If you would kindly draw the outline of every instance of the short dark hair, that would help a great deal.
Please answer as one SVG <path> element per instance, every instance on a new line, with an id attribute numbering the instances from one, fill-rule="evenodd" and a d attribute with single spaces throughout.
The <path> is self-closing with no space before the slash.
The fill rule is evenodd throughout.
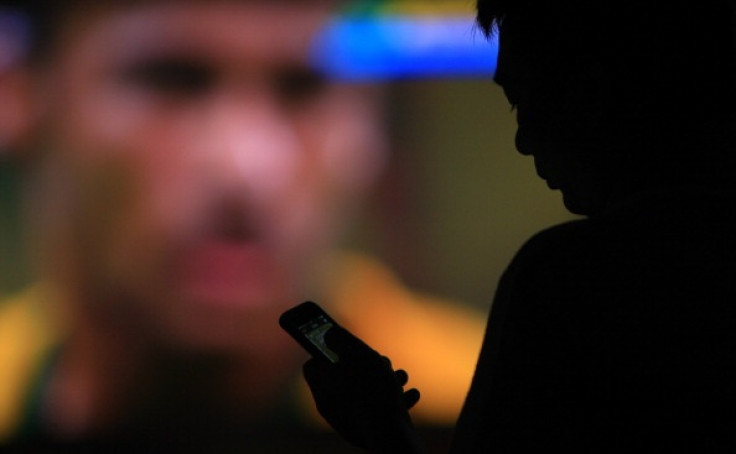
<path id="1" fill-rule="evenodd" d="M 567 45 L 597 60 L 611 75 L 641 88 L 643 95 L 650 96 L 650 91 L 659 92 L 662 97 L 704 101 L 692 104 L 696 109 L 718 107 L 733 112 L 736 101 L 736 32 L 733 0 L 611 0 L 607 1 L 575 0 L 477 0 L 477 24 L 486 35 L 503 34 L 504 23 L 523 22 L 522 30 L 525 38 L 543 48 L 540 52 L 555 54 Z M 676 105 L 676 100 L 665 100 L 665 104 Z M 546 39 L 553 35 L 555 40 Z"/>
<path id="2" fill-rule="evenodd" d="M 476 7 L 477 13 L 476 22 L 487 37 L 497 32 L 508 14 L 530 14 L 551 13 L 552 18 L 582 10 L 585 15 L 597 10 L 603 13 L 592 16 L 598 19 L 608 18 L 609 24 L 616 25 L 622 33 L 627 23 L 640 17 L 646 18 L 653 24 L 676 24 L 685 35 L 686 29 L 694 20 L 720 18 L 714 22 L 722 24 L 730 23 L 730 29 L 734 28 L 735 1 L 731 0 L 623 0 L 607 2 L 593 2 L 585 0 L 477 0 Z M 700 20 L 699 23 L 707 23 L 707 20 Z"/>
<path id="3" fill-rule="evenodd" d="M 477 23 L 485 35 L 489 38 L 497 32 L 500 23 L 505 15 L 508 8 L 506 0 L 477 0 Z"/>

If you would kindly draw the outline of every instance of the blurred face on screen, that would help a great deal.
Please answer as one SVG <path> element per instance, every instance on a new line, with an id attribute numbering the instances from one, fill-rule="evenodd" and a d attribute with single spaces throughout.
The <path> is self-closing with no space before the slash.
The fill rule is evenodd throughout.
<path id="1" fill-rule="evenodd" d="M 56 258 L 48 267 L 79 285 L 87 300 L 95 302 L 87 309 L 133 326 L 139 332 L 169 346 L 199 349 L 257 348 L 282 311 L 304 297 L 319 256 L 333 243 L 347 212 L 359 200 L 380 167 L 383 145 L 377 119 L 379 98 L 373 87 L 330 81 L 308 65 L 309 44 L 331 10 L 324 2 L 223 1 L 152 2 L 98 6 L 70 13 L 57 43 L 37 71 L 36 92 L 43 94 L 34 136 L 40 150 L 35 187 L 41 205 L 34 210 Z"/>

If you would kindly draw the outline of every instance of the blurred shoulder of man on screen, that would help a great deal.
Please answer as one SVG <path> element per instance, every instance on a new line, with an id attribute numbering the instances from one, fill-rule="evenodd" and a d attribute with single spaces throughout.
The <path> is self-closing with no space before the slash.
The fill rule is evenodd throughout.
<path id="1" fill-rule="evenodd" d="M 338 255 L 334 249 L 354 210 L 381 173 L 387 147 L 381 123 L 381 86 L 333 81 L 309 65 L 310 42 L 337 5 L 328 1 L 46 2 L 19 2 L 34 27 L 27 57 L 8 66 L 1 81 L 0 138 L 23 163 L 25 221 L 38 268 L 39 284 L 0 307 L 0 439 L 47 437 L 52 439 L 185 433 L 235 433 L 246 438 L 270 428 L 308 425 L 313 416 L 295 385 L 305 353 L 277 327 L 281 312 L 306 298 L 320 300 L 340 321 L 380 349 L 390 344 L 393 361 L 412 372 L 412 382 L 431 398 L 417 407 L 418 420 L 441 424 L 453 421 L 461 405 L 481 341 L 483 323 L 472 314 L 406 291 L 384 267 L 362 256 Z"/>

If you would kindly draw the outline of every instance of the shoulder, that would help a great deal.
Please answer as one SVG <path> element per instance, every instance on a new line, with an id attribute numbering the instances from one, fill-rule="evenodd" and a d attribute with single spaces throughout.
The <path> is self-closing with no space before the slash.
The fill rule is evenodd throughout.
<path id="1" fill-rule="evenodd" d="M 5 440 L 12 436 L 23 415 L 26 399 L 42 361 L 54 343 L 55 333 L 52 322 L 49 318 L 49 312 L 45 308 L 47 301 L 40 286 L 36 286 L 15 296 L 0 302 L 0 441 Z"/>
<path id="2" fill-rule="evenodd" d="M 599 302 L 612 298 L 623 277 L 620 269 L 626 269 L 624 262 L 630 255 L 619 252 L 621 248 L 613 238 L 616 234 L 609 231 L 608 226 L 595 220 L 581 219 L 550 227 L 534 235 L 520 248 L 500 280 L 494 300 L 489 328 L 491 332 L 509 331 L 509 325 L 535 327 L 532 332 L 563 333 L 557 328 L 587 326 L 592 312 Z"/>
<path id="3" fill-rule="evenodd" d="M 535 234 L 526 241 L 520 249 L 516 256 L 527 257 L 525 256 L 545 258 L 550 252 L 562 252 L 567 251 L 583 242 L 587 242 L 594 236 L 599 228 L 595 223 L 588 219 L 582 219 L 567 222 L 547 228 Z"/>
<path id="4" fill-rule="evenodd" d="M 557 280 L 567 277 L 578 279 L 591 273 L 604 273 L 625 268 L 628 263 L 642 256 L 644 250 L 656 245 L 659 249 L 652 251 L 656 254 L 665 246 L 661 245 L 664 229 L 657 226 L 656 219 L 651 219 L 643 209 L 630 213 L 607 215 L 577 220 L 550 227 L 539 232 L 526 241 L 515 256 L 510 267 L 527 275 Z"/>
<path id="5" fill-rule="evenodd" d="M 583 263 L 587 262 L 606 241 L 601 241 L 606 235 L 603 227 L 596 222 L 586 219 L 581 219 L 553 226 L 536 233 L 524 243 L 515 255 L 504 276 L 505 280 L 532 279 L 537 280 L 558 279 L 566 272 L 572 271 Z"/>

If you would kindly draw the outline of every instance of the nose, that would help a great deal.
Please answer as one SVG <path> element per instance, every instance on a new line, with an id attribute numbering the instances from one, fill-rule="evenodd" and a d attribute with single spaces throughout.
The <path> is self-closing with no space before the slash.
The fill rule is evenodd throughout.
<path id="1" fill-rule="evenodd" d="M 203 171 L 216 185 L 247 192 L 257 196 L 274 196 L 295 177 L 300 144 L 296 131 L 287 114 L 280 109 L 277 102 L 264 94 L 252 92 L 238 96 L 224 96 L 212 105 L 203 121 L 203 141 L 199 151 L 202 155 Z"/>

